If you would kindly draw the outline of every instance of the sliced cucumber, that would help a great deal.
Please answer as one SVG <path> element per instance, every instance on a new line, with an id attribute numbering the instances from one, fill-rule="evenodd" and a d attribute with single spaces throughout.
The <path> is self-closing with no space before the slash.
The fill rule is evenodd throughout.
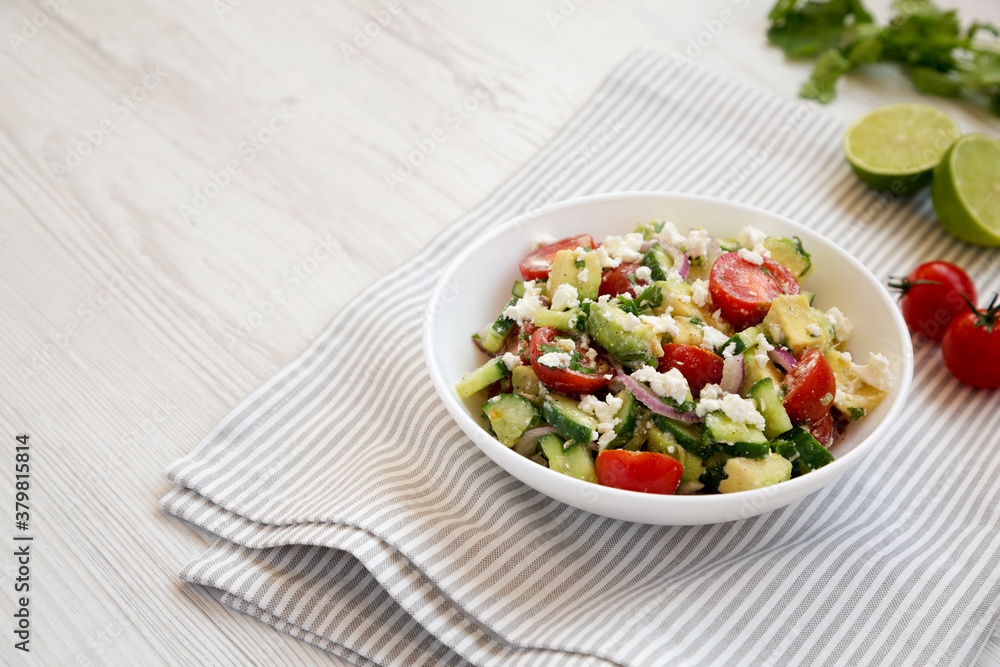
<path id="1" fill-rule="evenodd" d="M 710 454 L 710 450 L 703 448 L 703 429 L 701 425 L 677 421 L 661 415 L 654 415 L 653 420 L 656 428 L 671 435 L 686 451 L 692 451 L 701 456 Z"/>
<path id="2" fill-rule="evenodd" d="M 792 476 L 797 477 L 822 467 L 832 462 L 834 458 L 832 454 L 810 434 L 797 426 L 783 438 L 774 443 L 774 450 L 792 463 Z"/>
<path id="3" fill-rule="evenodd" d="M 726 238 L 724 239 L 718 239 L 719 247 L 725 252 L 736 252 L 742 247 L 740 243 L 736 240 L 731 238 Z"/>
<path id="4" fill-rule="evenodd" d="M 616 362 L 631 368 L 638 368 L 645 364 L 656 365 L 656 352 L 663 354 L 658 338 L 653 332 L 652 328 L 644 324 L 632 327 L 629 321 L 633 316 L 610 304 L 592 303 L 589 308 L 586 326 L 589 334 Z M 627 325 L 632 330 L 626 330 Z"/>
<path id="5" fill-rule="evenodd" d="M 642 264 L 651 269 L 651 276 L 654 281 L 661 281 L 666 280 L 667 274 L 673 267 L 674 262 L 672 256 L 667 253 L 659 243 L 654 242 L 650 248 L 645 254 L 642 260 Z"/>
<path id="6" fill-rule="evenodd" d="M 793 425 L 783 405 L 774 382 L 771 378 L 764 378 L 755 383 L 747 392 L 747 396 L 753 400 L 765 420 L 764 434 L 770 441 L 792 429 Z"/>
<path id="7" fill-rule="evenodd" d="M 466 374 L 454 387 L 461 398 L 467 398 L 511 373 L 501 358 L 493 358 L 478 368 Z"/>
<path id="8" fill-rule="evenodd" d="M 565 437 L 576 442 L 587 444 L 594 439 L 593 434 L 596 433 L 597 423 L 595 418 L 579 409 L 577 401 L 566 395 L 550 392 L 545 395 L 542 409 L 542 413 L 546 421 L 557 429 Z"/>
<path id="9" fill-rule="evenodd" d="M 701 458 L 690 452 L 685 451 L 683 463 L 684 467 L 681 478 L 681 484 L 692 482 L 698 482 L 704 472 L 704 466 Z"/>
<path id="10" fill-rule="evenodd" d="M 630 449 L 629 445 L 632 445 L 637 436 L 645 434 L 645 422 L 647 418 L 644 407 L 627 389 L 623 389 L 614 396 L 622 400 L 622 406 L 614 416 L 619 420 L 614 429 L 616 434 L 615 438 L 607 445 L 606 449 Z"/>
<path id="11" fill-rule="evenodd" d="M 769 455 L 770 449 L 768 440 L 760 430 L 747 424 L 735 422 L 721 411 L 715 411 L 707 414 L 705 418 L 705 440 L 712 445 L 715 451 L 723 451 L 734 456 L 753 458 L 761 458 Z"/>
<path id="12" fill-rule="evenodd" d="M 491 354 L 496 354 L 503 346 L 508 334 L 515 324 L 513 320 L 501 314 L 494 322 L 473 335 L 473 339 L 477 341 L 479 346 L 485 351 Z M 514 297 L 506 304 L 509 306 L 516 304 L 518 297 Z"/>
<path id="13" fill-rule="evenodd" d="M 724 467 L 725 478 L 719 482 L 717 490 L 721 493 L 728 493 L 751 490 L 773 485 L 791 479 L 792 464 L 777 453 L 769 452 L 766 457 L 758 458 L 735 457 L 728 460 Z"/>
<path id="14" fill-rule="evenodd" d="M 514 368 L 511 373 L 512 385 L 513 392 L 523 396 L 537 405 L 541 405 L 543 390 L 543 386 L 532 367 L 525 364 Z"/>
<path id="15" fill-rule="evenodd" d="M 762 331 L 758 325 L 747 329 L 732 336 L 720 349 L 724 351 L 730 349 L 730 346 L 735 346 L 729 351 L 733 354 L 740 354 L 751 348 L 755 347 L 757 337 Z"/>
<path id="16" fill-rule="evenodd" d="M 483 416 L 488 420 L 493 431 L 499 441 L 507 447 L 512 447 L 525 432 L 539 421 L 540 414 L 538 409 L 523 397 L 515 394 L 502 394 L 489 399 L 483 406 Z"/>
<path id="17" fill-rule="evenodd" d="M 797 236 L 790 237 L 769 237 L 764 241 L 764 246 L 771 254 L 771 258 L 786 268 L 800 281 L 805 278 L 811 273 L 812 267 L 811 255 L 804 249 L 801 239 Z"/>
<path id="18" fill-rule="evenodd" d="M 647 450 L 652 452 L 665 454 L 683 463 L 683 455 L 684 449 L 670 432 L 662 430 L 654 426 L 650 428 L 647 435 L 646 446 Z"/>
<path id="19" fill-rule="evenodd" d="M 570 333 L 579 333 L 585 330 L 586 322 L 586 315 L 579 309 L 575 308 L 564 311 L 554 311 L 544 308 L 540 308 L 535 311 L 533 319 L 534 324 L 538 327 L 552 327 Z"/>
<path id="20" fill-rule="evenodd" d="M 558 435 L 551 433 L 545 436 L 539 441 L 539 445 L 548 462 L 550 469 L 575 478 L 590 482 L 597 483 L 596 471 L 593 457 L 588 446 L 582 443 L 572 443 L 565 448 L 566 441 Z"/>

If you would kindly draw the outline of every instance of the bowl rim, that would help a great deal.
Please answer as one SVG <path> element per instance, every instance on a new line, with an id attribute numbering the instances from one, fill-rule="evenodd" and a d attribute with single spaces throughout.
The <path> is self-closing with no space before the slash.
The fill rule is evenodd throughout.
<path id="1" fill-rule="evenodd" d="M 454 256 L 445 268 L 430 293 L 424 315 L 423 334 L 423 350 L 425 363 L 436 390 L 448 411 L 469 438 L 493 460 L 507 470 L 500 462 L 505 459 L 516 467 L 528 462 L 538 467 L 541 475 L 550 477 L 553 484 L 583 492 L 588 489 L 623 500 L 636 500 L 641 496 L 653 510 L 659 505 L 674 511 L 695 508 L 721 510 L 730 506 L 735 497 L 750 503 L 756 498 L 763 500 L 773 495 L 792 496 L 788 503 L 814 492 L 843 474 L 864 457 L 882 438 L 904 408 L 912 383 L 914 358 L 907 327 L 900 311 L 891 299 L 887 290 L 879 289 L 874 292 L 890 314 L 902 351 L 898 394 L 873 431 L 864 439 L 832 463 L 808 474 L 769 487 L 727 494 L 695 495 L 669 495 L 644 493 L 598 485 L 573 478 L 540 466 L 497 441 L 476 422 L 458 399 L 436 360 L 433 329 L 437 315 L 432 308 L 458 268 L 490 242 L 514 228 L 532 223 L 556 212 L 619 200 L 650 198 L 669 200 L 687 200 L 762 214 L 779 219 L 811 237 L 818 237 L 836 254 L 877 286 L 882 282 L 862 263 L 849 252 L 819 232 L 780 214 L 755 206 L 704 195 L 667 191 L 628 190 L 586 195 L 560 201 L 510 219 L 482 235 Z M 519 480 L 547 496 L 553 497 L 542 488 Z M 592 513 L 601 514 L 597 509 L 589 508 Z M 748 516 L 772 510 L 765 509 Z"/>

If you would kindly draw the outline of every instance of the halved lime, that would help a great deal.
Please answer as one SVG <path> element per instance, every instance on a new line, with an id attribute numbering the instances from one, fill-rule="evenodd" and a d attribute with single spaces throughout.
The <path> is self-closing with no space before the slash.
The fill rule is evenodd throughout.
<path id="1" fill-rule="evenodd" d="M 949 149 L 944 158 L 935 170 L 931 192 L 935 211 L 943 227 L 955 237 L 973 244 L 991 246 L 1000 245 L 1000 142 L 984 134 L 974 133 L 962 137 Z"/>
<path id="2" fill-rule="evenodd" d="M 875 189 L 900 195 L 915 192 L 929 183 L 934 169 L 952 144 L 961 134 L 959 126 L 949 115 L 938 109 L 926 105 L 906 103 L 879 107 L 858 118 L 846 131 L 844 139 L 844 151 L 852 168 L 862 181 Z"/>

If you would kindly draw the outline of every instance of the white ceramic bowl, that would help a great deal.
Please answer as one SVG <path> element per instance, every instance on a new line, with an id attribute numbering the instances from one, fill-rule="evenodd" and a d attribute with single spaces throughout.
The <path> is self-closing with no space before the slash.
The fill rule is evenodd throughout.
<path id="1" fill-rule="evenodd" d="M 902 409 L 912 378 L 913 359 L 909 336 L 900 312 L 879 280 L 856 259 L 818 233 L 785 218 L 756 208 L 699 196 L 653 192 L 626 192 L 591 196 L 559 203 L 512 221 L 483 236 L 455 258 L 445 271 L 430 297 L 424 332 L 424 355 L 434 386 L 452 416 L 482 451 L 511 474 L 542 493 L 573 506 L 613 518 L 653 524 L 694 525 L 742 519 L 779 508 L 801 498 L 835 480 L 869 453 Z M 509 299 L 509 286 L 519 278 L 518 260 L 531 250 L 533 237 L 543 232 L 559 238 L 590 232 L 596 240 L 633 231 L 638 223 L 656 219 L 673 221 L 683 234 L 690 227 L 702 227 L 719 237 L 736 237 L 744 225 L 752 225 L 772 235 L 799 236 L 812 256 L 815 269 L 802 286 L 816 294 L 815 305 L 824 310 L 837 305 L 855 324 L 855 334 L 847 347 L 862 364 L 869 352 L 882 352 L 891 362 L 893 385 L 883 403 L 865 419 L 848 427 L 846 437 L 832 449 L 837 460 L 821 469 L 772 487 L 739 493 L 699 496 L 669 496 L 637 493 L 583 482 L 547 469 L 501 445 L 480 424 L 479 416 L 483 397 L 461 400 L 453 388 L 463 374 L 486 362 L 469 337 L 496 317 Z"/>

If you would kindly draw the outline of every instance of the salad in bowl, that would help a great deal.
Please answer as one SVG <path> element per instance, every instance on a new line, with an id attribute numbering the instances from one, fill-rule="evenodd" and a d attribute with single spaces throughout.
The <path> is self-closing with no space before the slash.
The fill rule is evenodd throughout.
<path id="1" fill-rule="evenodd" d="M 874 411 L 892 388 L 889 360 L 875 351 L 861 364 L 849 351 L 854 325 L 838 307 L 814 308 L 814 297 L 799 284 L 813 272 L 813 259 L 798 236 L 771 235 L 751 225 L 744 226 L 735 238 L 717 237 L 702 227 L 682 231 L 669 220 L 654 220 L 601 239 L 583 233 L 559 239 L 543 235 L 523 254 L 507 306 L 471 338 L 487 359 L 460 379 L 453 389 L 463 399 L 482 395 L 481 427 L 503 445 L 539 465 L 575 479 L 624 490 L 671 495 L 715 495 L 760 489 L 812 473 L 835 461 L 831 450 L 851 427 Z"/>

